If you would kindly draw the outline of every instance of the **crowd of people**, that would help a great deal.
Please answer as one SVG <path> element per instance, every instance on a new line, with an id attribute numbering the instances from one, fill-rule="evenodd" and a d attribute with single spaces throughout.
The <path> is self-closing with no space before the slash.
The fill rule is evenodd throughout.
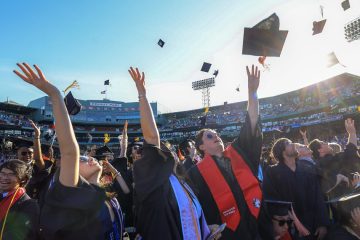
<path id="1" fill-rule="evenodd" d="M 309 134 L 306 129 L 301 129 L 297 137 L 286 136 L 286 131 L 279 131 L 271 142 L 264 142 L 260 108 L 257 93 L 260 82 L 260 70 L 253 65 L 246 68 L 248 79 L 248 99 L 246 111 L 232 117 L 244 120 L 233 142 L 224 142 L 217 131 L 205 127 L 178 144 L 161 141 L 159 130 L 146 95 L 145 73 L 131 67 L 128 71 L 138 92 L 142 141 L 129 143 L 127 121 L 123 127 L 117 155 L 106 145 L 99 147 L 91 144 L 85 149 L 80 149 L 70 118 L 59 90 L 47 80 L 39 67 L 18 63 L 19 70 L 14 71 L 23 81 L 37 88 L 49 96 L 53 104 L 53 114 L 56 120 L 55 130 L 58 146 L 57 151 L 51 146 L 43 147 L 40 126 L 31 120 L 27 120 L 34 133 L 30 143 L 17 144 L 15 157 L 6 157 L 0 167 L 0 218 L 1 226 L 0 239 L 22 240 L 27 239 L 163 239 L 206 240 L 219 239 L 280 240 L 305 240 L 360 239 L 360 159 L 357 142 L 356 125 L 353 119 L 344 119 L 344 134 L 336 135 L 330 130 L 314 136 Z M 320 113 L 302 121 L 306 122 L 316 118 L 333 117 Z M 224 119 L 215 117 L 213 121 L 221 123 Z"/>
<path id="2" fill-rule="evenodd" d="M 289 121 L 293 124 L 302 124 L 315 119 L 319 121 L 328 121 L 332 119 L 328 116 L 339 116 L 343 115 L 343 111 L 350 113 L 358 111 L 357 105 L 351 106 L 344 110 L 337 106 L 344 100 L 357 97 L 360 89 L 360 84 L 356 83 L 346 83 L 346 84 L 333 87 L 319 85 L 316 87 L 313 86 L 302 89 L 307 91 L 298 90 L 294 92 L 270 98 L 264 99 L 260 103 L 260 117 L 269 124 L 273 122 L 275 117 L 291 115 L 296 113 L 299 115 L 304 113 L 301 117 L 288 119 L 278 125 L 285 126 Z M 203 126 L 205 122 L 201 120 L 206 115 L 206 125 L 227 125 L 245 121 L 246 114 L 245 111 L 246 105 L 241 102 L 237 104 L 225 105 L 221 107 L 215 107 L 205 114 L 202 110 L 192 113 L 176 116 L 176 114 L 165 114 L 166 123 L 159 130 L 168 129 L 180 129 Z M 326 106 L 331 108 L 325 112 L 314 114 L 312 113 L 306 114 L 306 112 L 317 109 L 325 108 Z M 317 91 L 321 88 L 321 92 Z"/>

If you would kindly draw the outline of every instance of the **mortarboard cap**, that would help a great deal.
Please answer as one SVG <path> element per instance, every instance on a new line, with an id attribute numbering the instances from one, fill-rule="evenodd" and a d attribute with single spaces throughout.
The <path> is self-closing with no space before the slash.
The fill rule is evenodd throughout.
<path id="1" fill-rule="evenodd" d="M 278 16 L 274 13 L 269 17 L 263 20 L 257 24 L 252 28 L 244 28 L 243 46 L 242 50 L 242 54 L 246 55 L 261 56 L 270 56 L 279 57 L 280 55 L 288 33 L 288 31 L 279 31 L 279 20 Z"/>
<path id="2" fill-rule="evenodd" d="M 340 222 L 344 222 L 349 221 L 350 218 L 351 220 L 351 211 L 356 208 L 360 206 L 360 194 L 357 190 L 356 192 L 350 193 L 345 194 L 341 196 L 330 200 L 325 203 L 332 204 L 335 208 Z"/>
<path id="3" fill-rule="evenodd" d="M 213 74 L 216 78 L 219 72 L 219 70 L 215 70 Z"/>
<path id="4" fill-rule="evenodd" d="M 102 157 L 103 158 L 108 155 L 112 155 L 114 154 L 111 150 L 107 145 L 105 145 L 99 148 L 95 149 L 95 155 L 94 157 L 99 159 L 99 161 Z"/>
<path id="5" fill-rule="evenodd" d="M 212 64 L 205 62 L 204 62 L 202 66 L 201 71 L 205 72 L 209 72 L 210 69 Z"/>
<path id="6" fill-rule="evenodd" d="M 291 211 L 292 202 L 283 201 L 271 200 L 265 200 L 266 205 L 267 203 L 267 208 L 271 216 L 277 215 L 278 216 L 285 216 L 289 214 L 289 211 Z"/>
<path id="7" fill-rule="evenodd" d="M 82 107 L 79 101 L 73 97 L 71 91 L 65 96 L 64 100 L 67 110 L 70 116 L 71 115 L 75 115 L 79 113 Z"/>
<path id="8" fill-rule="evenodd" d="M 159 39 L 158 44 L 162 49 L 165 44 L 165 42 L 161 39 Z"/>
<path id="9" fill-rule="evenodd" d="M 322 32 L 326 23 L 326 19 L 322 20 L 317 22 L 318 21 L 314 21 L 313 24 L 313 34 L 311 35 L 315 35 L 318 34 Z"/>
<path id="10" fill-rule="evenodd" d="M 344 11 L 348 10 L 350 7 L 350 1 L 348 0 L 346 0 L 342 2 L 341 5 Z"/>
<path id="11" fill-rule="evenodd" d="M 335 65 L 340 63 L 337 57 L 334 52 L 332 52 L 328 54 L 327 57 L 327 61 L 326 65 L 327 67 L 331 67 Z"/>

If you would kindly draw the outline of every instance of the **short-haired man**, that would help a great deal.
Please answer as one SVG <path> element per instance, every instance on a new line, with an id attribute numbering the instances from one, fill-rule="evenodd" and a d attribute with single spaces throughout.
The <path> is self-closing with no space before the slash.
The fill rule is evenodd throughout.
<path id="1" fill-rule="evenodd" d="M 256 239 L 261 235 L 262 239 L 273 239 L 273 234 L 263 229 L 258 229 L 271 226 L 271 221 L 265 217 L 262 207 L 262 193 L 257 176 L 260 158 L 262 143 L 262 135 L 259 120 L 259 102 L 257 96 L 257 90 L 259 85 L 260 73 L 256 67 L 252 66 L 251 73 L 247 66 L 249 100 L 248 101 L 248 113 L 246 119 L 239 136 L 232 144 L 225 149 L 224 145 L 222 140 L 215 130 L 207 129 L 203 129 L 197 134 L 195 142 L 198 152 L 204 156 L 203 160 L 194 167 L 189 170 L 188 174 L 190 179 L 202 206 L 207 220 L 209 224 L 221 224 L 225 222 L 227 224 L 226 228 L 222 233 L 222 239 L 240 239 L 244 240 Z M 268 221 L 265 223 L 259 223 L 263 221 Z"/>

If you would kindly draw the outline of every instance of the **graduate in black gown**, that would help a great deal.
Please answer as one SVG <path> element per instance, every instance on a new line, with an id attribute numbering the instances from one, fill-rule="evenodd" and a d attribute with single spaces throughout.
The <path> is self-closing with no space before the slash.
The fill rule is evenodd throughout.
<path id="1" fill-rule="evenodd" d="M 122 239 L 122 216 L 120 207 L 114 199 L 107 199 L 104 191 L 98 184 L 102 169 L 98 162 L 88 158 L 84 159 L 80 162 L 79 149 L 68 113 L 61 95 L 60 91 L 46 79 L 42 72 L 35 64 L 35 71 L 28 64 L 24 63 L 18 65 L 22 72 L 13 71 L 26 82 L 33 85 L 48 95 L 52 103 L 54 116 L 56 120 L 57 137 L 61 155 L 61 165 L 58 171 L 52 179 L 48 187 L 48 191 L 45 196 L 44 204 L 41 210 L 40 217 L 40 222 L 41 236 L 45 239 L 80 239 L 95 240 Z"/>
<path id="2" fill-rule="evenodd" d="M 264 208 L 262 202 L 262 193 L 260 184 L 257 178 L 262 146 L 262 136 L 259 115 L 259 103 L 257 95 L 257 91 L 260 80 L 260 71 L 253 65 L 251 71 L 247 66 L 248 84 L 248 93 L 249 97 L 248 106 L 248 111 L 245 122 L 241 129 L 239 136 L 232 144 L 225 149 L 223 142 L 215 130 L 209 129 L 202 129 L 196 136 L 195 142 L 198 152 L 204 156 L 203 160 L 189 170 L 188 175 L 191 181 L 191 184 L 203 207 L 206 218 L 209 224 L 221 224 L 226 222 L 227 226 L 222 235 L 222 239 L 247 239 L 251 240 L 260 238 L 265 239 L 273 239 L 273 234 L 271 231 L 271 221 Z"/>
<path id="3" fill-rule="evenodd" d="M 296 149 L 296 144 L 292 143 L 289 139 L 281 138 L 276 141 L 272 148 L 271 154 L 278 162 L 278 164 L 267 168 L 264 175 L 263 188 L 264 195 L 266 199 L 293 202 L 293 207 L 296 214 L 300 221 L 308 231 L 309 235 L 306 239 L 321 239 L 325 236 L 327 231 L 326 227 L 330 224 L 324 200 L 320 186 L 315 174 L 305 171 L 298 167 L 296 160 L 298 153 Z"/>
<path id="4" fill-rule="evenodd" d="M 192 191 L 184 182 L 175 175 L 176 164 L 172 152 L 162 144 L 160 148 L 160 140 L 159 133 L 154 118 L 151 107 L 146 97 L 145 78 L 144 73 L 140 74 L 139 70 L 130 68 L 129 72 L 135 83 L 139 96 L 141 127 L 145 142 L 143 147 L 142 158 L 135 161 L 133 170 L 134 174 L 136 217 L 136 226 L 137 230 L 143 239 L 196 240 L 206 239 L 210 233 L 199 203 Z M 213 232 L 218 226 L 210 227 Z"/>

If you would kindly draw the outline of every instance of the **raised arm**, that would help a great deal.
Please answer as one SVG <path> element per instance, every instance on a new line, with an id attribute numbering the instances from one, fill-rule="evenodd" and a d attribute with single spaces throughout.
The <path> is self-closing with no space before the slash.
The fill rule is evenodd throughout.
<path id="1" fill-rule="evenodd" d="M 120 156 L 118 157 L 122 158 L 126 157 L 126 152 L 128 145 L 128 137 L 127 132 L 128 122 L 126 119 L 122 133 L 122 136 L 120 140 Z"/>
<path id="2" fill-rule="evenodd" d="M 53 106 L 53 111 L 56 122 L 57 137 L 61 155 L 61 164 L 59 181 L 62 184 L 69 187 L 74 187 L 77 185 L 79 177 L 79 147 L 77 142 L 75 136 L 68 113 L 65 106 L 63 99 L 59 90 L 46 79 L 40 68 L 35 65 L 36 73 L 27 63 L 17 64 L 23 73 L 21 73 L 16 70 L 13 72 L 26 82 L 38 88 L 49 96 Z"/>
<path id="3" fill-rule="evenodd" d="M 159 134 L 153 114 L 151 107 L 147 99 L 146 95 L 145 80 L 145 76 L 144 72 L 140 73 L 137 67 L 135 71 L 131 66 L 129 72 L 131 76 L 135 83 L 138 93 L 139 102 L 140 108 L 140 119 L 142 131 L 145 141 L 150 144 L 160 147 L 160 138 Z"/>
<path id="4" fill-rule="evenodd" d="M 37 169 L 42 170 L 45 168 L 45 164 L 43 159 L 42 156 L 41 146 L 40 139 L 40 129 L 33 121 L 29 119 L 29 121 L 33 128 L 35 133 L 33 142 L 34 148 L 34 155 L 35 165 L 39 168 Z"/>
<path id="5" fill-rule="evenodd" d="M 259 115 L 259 102 L 257 94 L 258 86 L 259 88 L 260 76 L 260 70 L 258 70 L 258 67 L 254 68 L 254 65 L 252 65 L 251 69 L 251 73 L 248 66 L 246 67 L 248 78 L 248 106 L 247 108 L 250 119 L 251 127 L 251 131 L 253 135 L 255 133 L 256 125 L 258 121 Z"/>
<path id="6" fill-rule="evenodd" d="M 303 131 L 301 130 L 299 131 L 303 139 L 304 145 L 307 145 L 308 147 L 309 143 L 307 136 L 307 131 L 305 130 Z"/>
<path id="7" fill-rule="evenodd" d="M 355 124 L 353 119 L 349 118 L 345 120 L 345 127 L 348 134 L 348 144 L 350 143 L 354 144 L 357 148 L 357 138 Z"/>

